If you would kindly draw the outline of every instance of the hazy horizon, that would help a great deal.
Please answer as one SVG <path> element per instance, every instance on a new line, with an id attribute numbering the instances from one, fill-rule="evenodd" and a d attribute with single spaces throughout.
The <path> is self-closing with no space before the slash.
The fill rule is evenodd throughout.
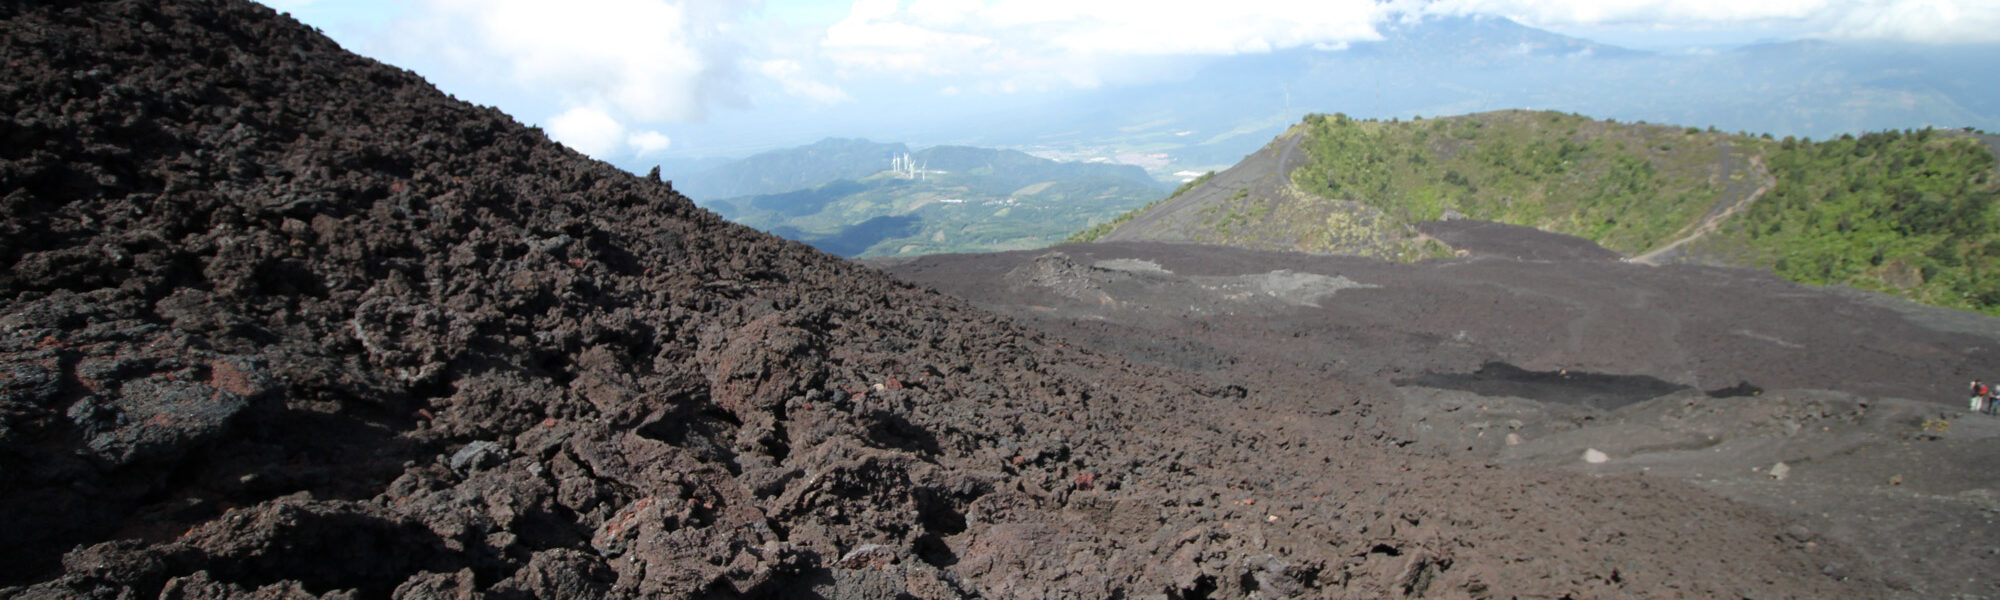
<path id="1" fill-rule="evenodd" d="M 263 0 L 320 29 L 350 50 L 415 72 L 458 98 L 500 108 L 586 154 L 629 168 L 679 159 L 737 157 L 838 136 L 926 146 L 967 142 L 1022 149 L 1042 140 L 1082 153 L 1099 143 L 1110 153 L 1174 147 L 1181 140 L 1149 141 L 1122 136 L 1155 124 L 1187 137 L 1256 136 L 1301 113 L 1321 112 L 1380 118 L 1509 108 L 1554 109 L 1615 118 L 1671 122 L 1690 110 L 1688 101 L 1628 102 L 1591 114 L 1593 90 L 1505 89 L 1522 75 L 1507 71 L 1491 83 L 1449 82 L 1385 100 L 1383 78 L 1432 76 L 1388 63 L 1342 64 L 1417 21 L 1451 17 L 1502 19 L 1609 49 L 1632 49 L 1669 60 L 1694 60 L 1761 43 L 1816 39 L 1888 45 L 1984 64 L 2000 44 L 2000 6 L 1966 1 L 1801 0 L 1763 5 L 1721 2 L 1682 3 L 1495 0 L 1348 0 L 1300 5 L 1255 0 L 1230 4 L 1228 13 L 1197 2 L 1055 2 L 1043 0 L 861 0 L 852 2 L 689 0 L 598 0 L 557 4 L 529 1 Z M 1318 61 L 1333 73 L 1373 78 L 1374 96 L 1300 90 L 1318 82 L 1275 87 L 1254 81 L 1200 117 L 1144 93 L 1175 95 L 1199 73 L 1263 68 L 1257 60 Z M 1621 76 L 1589 47 L 1567 61 L 1524 62 L 1498 47 L 1462 49 L 1479 59 L 1551 79 L 1570 73 Z M 1993 116 L 1994 111 L 1921 97 L 1897 97 L 1892 86 L 1868 101 L 1917 105 L 1925 114 Z M 1716 117 L 1684 124 L 1735 129 L 1758 119 L 1708 108 Z M 1870 73 L 1824 76 L 1871 87 L 1880 78 Z M 1915 118 L 1890 115 L 1860 123 L 1890 127 Z M 1226 155 L 1248 141 L 1234 140 L 1205 152 Z M 1467 57 L 1440 55 L 1430 58 L 1448 66 Z M 1179 163 L 1205 165 L 1203 155 Z M 1955 124 L 1910 122 L 1899 127 Z"/>

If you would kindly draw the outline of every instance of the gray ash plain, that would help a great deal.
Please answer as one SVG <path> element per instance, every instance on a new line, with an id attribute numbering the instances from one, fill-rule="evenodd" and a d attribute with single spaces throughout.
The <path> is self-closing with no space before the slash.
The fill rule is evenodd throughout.
<path id="1" fill-rule="evenodd" d="M 1201 374 L 1218 385 L 1241 386 L 1247 401 L 1337 406 L 1358 397 L 1395 451 L 1456 463 L 1470 460 L 1530 480 L 1551 469 L 1612 481 L 1622 477 L 1690 484 L 1784 522 L 1778 537 L 1814 552 L 1833 546 L 1868 557 L 1860 563 L 1821 564 L 1827 574 L 1872 580 L 1892 598 L 1989 597 L 2000 593 L 1988 571 L 1999 558 L 2000 418 L 1967 413 L 1965 382 L 2000 374 L 2000 340 L 1989 317 L 1916 305 L 1856 290 L 1812 288 L 1745 269 L 1631 264 L 1584 240 L 1509 226 L 1454 221 L 1425 229 L 1471 251 L 1462 258 L 1403 264 L 1353 257 L 1293 254 L 1188 244 L 1109 242 L 1003 254 L 938 256 L 876 264 L 891 275 L 968 300 L 1100 353 Z"/>

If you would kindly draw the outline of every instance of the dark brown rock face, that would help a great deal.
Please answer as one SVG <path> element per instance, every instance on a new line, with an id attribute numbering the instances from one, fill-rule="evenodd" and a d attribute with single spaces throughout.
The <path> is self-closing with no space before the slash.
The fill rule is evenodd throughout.
<path id="1" fill-rule="evenodd" d="M 796 245 L 722 222 L 663 185 L 578 156 L 498 112 L 449 99 L 412 74 L 346 53 L 316 32 L 246 1 L 0 3 L 0 377 L 0 597 L 698 597 L 1430 595 L 1639 595 L 1851 597 L 1873 593 L 1818 574 L 1824 557 L 1785 544 L 1770 516 L 1670 482 L 1494 470 L 1400 454 L 1371 418 L 1369 401 L 1330 381 L 1319 397 L 1247 398 L 1241 388 L 1080 352 L 966 305 Z"/>

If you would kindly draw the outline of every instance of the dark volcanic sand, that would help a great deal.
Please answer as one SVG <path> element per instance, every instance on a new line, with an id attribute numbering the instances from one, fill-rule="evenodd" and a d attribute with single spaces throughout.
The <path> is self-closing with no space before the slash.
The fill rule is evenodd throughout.
<path id="1" fill-rule="evenodd" d="M 1991 571 L 2000 557 L 2000 418 L 1968 414 L 1961 398 L 1966 380 L 2000 374 L 2000 341 L 1991 318 L 1879 299 L 1863 293 L 1803 287 L 1754 271 L 1681 266 L 1653 267 L 1608 260 L 1581 240 L 1519 228 L 1458 222 L 1442 233 L 1475 250 L 1472 258 L 1407 265 L 1358 258 L 1285 254 L 1183 244 L 1103 243 L 1007 254 L 939 256 L 879 264 L 901 278 L 966 298 L 1098 352 L 1204 374 L 1216 382 L 1243 386 L 1250 400 L 1287 399 L 1310 407 L 1333 389 L 1359 397 L 1390 443 L 1414 454 L 1449 462 L 1484 461 L 1507 466 L 1500 479 L 1541 477 L 1535 466 L 1599 475 L 1639 475 L 1656 484 L 1685 481 L 1768 511 L 1786 525 L 1782 536 L 1819 551 L 1835 545 L 1868 556 L 1864 564 L 1827 564 L 1830 573 L 1871 578 L 1902 598 L 1989 597 L 2000 593 Z M 1592 448 L 1606 455 L 1602 464 L 1582 460 Z"/>
<path id="2" fill-rule="evenodd" d="M 1417 223 L 1417 229 L 1424 234 L 1436 238 L 1468 256 L 1483 256 L 1535 261 L 1618 261 L 1621 256 L 1586 239 L 1546 232 L 1526 227 L 1493 222 L 1459 219 L 1448 221 L 1436 221 Z"/>
<path id="3" fill-rule="evenodd" d="M 1300 316 L 1300 336 L 1375 335 L 1389 352 L 1294 356 L 1329 368 L 1255 373 L 1253 365 L 1295 369 L 1192 336 L 1133 351 L 1079 326 L 1077 340 L 1144 359 L 1130 363 L 797 245 L 725 223 L 658 183 L 582 158 L 496 112 L 448 99 L 411 74 L 347 54 L 311 30 L 244 1 L 0 4 L 0 263 L 0 597 L 1064 597 L 1875 597 L 1902 583 L 1866 569 L 1867 558 L 1777 515 L 1673 478 L 1585 473 L 1450 454 L 1407 428 L 1411 401 L 1365 374 L 1458 368 L 1486 353 L 1471 345 L 1417 360 L 1395 348 L 1447 347 L 1448 330 L 1504 339 L 1505 326 L 1444 314 L 1450 297 L 1377 307 L 1345 325 Z M 1683 365 L 1657 378 L 1682 383 L 1749 376 L 1698 356 L 1603 345 L 1591 321 L 1506 346 L 1548 350 L 1512 361 L 1527 368 Z M 1214 284 L 1230 294 L 1324 289 L 1336 281 L 1280 277 Z M 1749 338 L 1819 345 L 1810 332 L 1757 328 Z M 1762 385 L 1821 375 L 1742 369 Z M 1392 319 L 1431 324 L 1447 334 L 1384 327 Z M 1886 341 L 1883 353 L 1930 351 Z M 1527 310 L 1522 328 L 1554 317 Z"/>

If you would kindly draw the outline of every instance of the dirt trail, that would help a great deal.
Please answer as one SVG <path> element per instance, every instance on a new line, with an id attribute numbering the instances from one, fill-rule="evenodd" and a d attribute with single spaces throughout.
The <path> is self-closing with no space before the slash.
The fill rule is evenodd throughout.
<path id="1" fill-rule="evenodd" d="M 1755 202 L 1775 185 L 1775 180 L 1764 163 L 1762 155 L 1750 157 L 1754 175 L 1758 178 L 1759 186 L 1751 193 L 1733 202 L 1723 202 L 1710 212 L 1690 234 L 1656 249 L 1631 258 L 1630 262 L 1656 266 L 1670 262 L 1675 253 L 1681 246 L 1700 239 L 1718 230 L 1728 219 Z"/>

